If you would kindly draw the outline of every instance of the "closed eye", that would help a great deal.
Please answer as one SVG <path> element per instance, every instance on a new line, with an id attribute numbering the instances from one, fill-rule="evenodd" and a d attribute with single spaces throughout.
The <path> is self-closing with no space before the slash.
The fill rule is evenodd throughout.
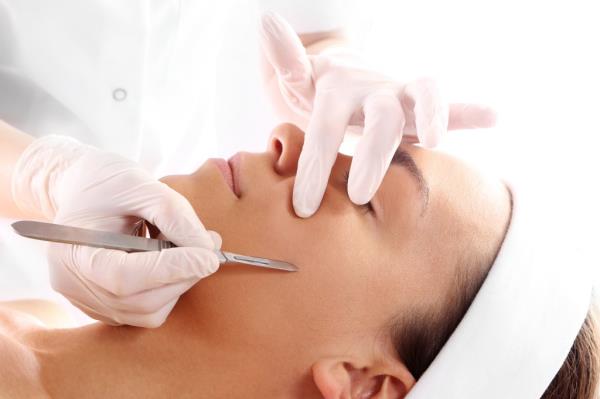
<path id="1" fill-rule="evenodd" d="M 428 183 L 425 179 L 422 172 L 417 165 L 408 151 L 398 148 L 392 159 L 391 164 L 400 166 L 405 168 L 413 178 L 417 184 L 422 200 L 422 205 L 421 216 L 423 216 L 427 208 L 429 201 L 429 191 L 430 191 Z"/>

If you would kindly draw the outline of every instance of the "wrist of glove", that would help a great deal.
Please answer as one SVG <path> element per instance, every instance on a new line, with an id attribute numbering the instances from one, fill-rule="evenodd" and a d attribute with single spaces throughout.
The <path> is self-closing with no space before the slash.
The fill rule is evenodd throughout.
<path id="1" fill-rule="evenodd" d="M 29 145 L 19 159 L 14 169 L 12 181 L 12 192 L 13 198 L 18 207 L 24 212 L 41 216 L 49 220 L 54 220 L 57 213 L 56 193 L 65 171 L 86 153 L 95 149 L 83 144 L 74 139 L 64 136 L 50 135 L 38 139 Z"/>
<path id="2" fill-rule="evenodd" d="M 85 145 L 67 137 L 49 136 L 34 141 L 20 157 L 13 175 L 12 188 L 15 201 L 22 209 L 39 214 L 57 223 L 98 230 L 132 234 L 138 222 L 143 219 L 156 226 L 165 238 L 174 242 L 179 247 L 159 251 L 135 253 L 83 246 L 53 243 L 48 246 L 48 259 L 51 283 L 53 287 L 89 316 L 109 324 L 125 324 L 155 328 L 163 323 L 181 295 L 202 278 L 215 272 L 220 264 L 214 251 L 221 246 L 220 235 L 205 229 L 187 200 L 181 195 L 155 179 L 136 163 L 119 156 Z"/>

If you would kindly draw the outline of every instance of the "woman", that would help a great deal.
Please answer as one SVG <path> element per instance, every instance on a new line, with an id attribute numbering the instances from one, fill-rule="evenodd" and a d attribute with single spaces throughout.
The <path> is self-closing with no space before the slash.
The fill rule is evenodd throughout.
<path id="1" fill-rule="evenodd" d="M 62 397 L 350 398 L 405 397 L 424 373 L 461 320 L 488 273 L 502 243 L 511 215 L 510 193 L 500 181 L 486 177 L 451 156 L 403 144 L 372 202 L 362 208 L 351 203 L 345 191 L 345 177 L 351 160 L 342 154 L 337 158 L 320 210 L 309 220 L 294 216 L 291 198 L 298 158 L 303 144 L 303 133 L 293 125 L 281 125 L 272 132 L 268 151 L 261 154 L 239 153 L 230 160 L 231 170 L 221 160 L 208 161 L 190 176 L 169 176 L 162 180 L 187 198 L 207 226 L 221 231 L 225 249 L 291 261 L 301 269 L 293 274 L 228 264 L 183 295 L 164 325 L 154 330 L 96 324 L 76 329 L 46 330 L 17 312 L 3 312 L 3 357 L 15 360 L 1 363 L 0 384 L 7 397 Z M 596 352 L 597 328 L 590 312 L 572 348 L 571 352 L 543 398 L 592 398 L 600 369 Z M 73 279 L 82 278 L 89 270 L 72 269 Z M 72 256 L 78 257 L 85 248 L 73 247 Z"/>

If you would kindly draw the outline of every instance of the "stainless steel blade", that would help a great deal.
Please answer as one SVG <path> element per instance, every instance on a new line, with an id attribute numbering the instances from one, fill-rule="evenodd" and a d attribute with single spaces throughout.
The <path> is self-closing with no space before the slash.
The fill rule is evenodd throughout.
<path id="1" fill-rule="evenodd" d="M 278 260 L 242 255 L 225 251 L 221 251 L 221 252 L 229 262 L 241 263 L 255 266 L 289 271 L 298 271 L 298 268 L 294 265 L 290 263 Z"/>
<path id="2" fill-rule="evenodd" d="M 100 231 L 49 223 L 33 221 L 19 221 L 12 224 L 13 229 L 22 236 L 34 239 L 62 243 L 84 245 L 94 247 L 121 250 L 129 252 L 159 251 L 163 249 L 176 247 L 176 245 L 169 241 L 128 235 L 119 233 Z M 241 263 L 259 267 L 290 271 L 298 271 L 295 265 L 282 261 L 249 256 L 223 251 L 216 250 L 220 263 Z"/>

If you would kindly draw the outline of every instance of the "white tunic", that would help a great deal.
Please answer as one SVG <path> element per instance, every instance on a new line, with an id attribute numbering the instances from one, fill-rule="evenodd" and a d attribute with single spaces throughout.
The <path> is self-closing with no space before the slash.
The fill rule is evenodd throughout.
<path id="1" fill-rule="evenodd" d="M 214 124 L 215 62 L 226 10 L 232 4 L 204 1 L 85 1 L 57 0 L 50 2 L 31 0 L 6 0 L 0 9 L 2 50 L 0 61 L 0 116 L 30 134 L 41 135 L 52 133 L 70 135 L 85 142 L 136 160 L 158 174 L 184 167 L 191 154 L 215 153 Z"/>

